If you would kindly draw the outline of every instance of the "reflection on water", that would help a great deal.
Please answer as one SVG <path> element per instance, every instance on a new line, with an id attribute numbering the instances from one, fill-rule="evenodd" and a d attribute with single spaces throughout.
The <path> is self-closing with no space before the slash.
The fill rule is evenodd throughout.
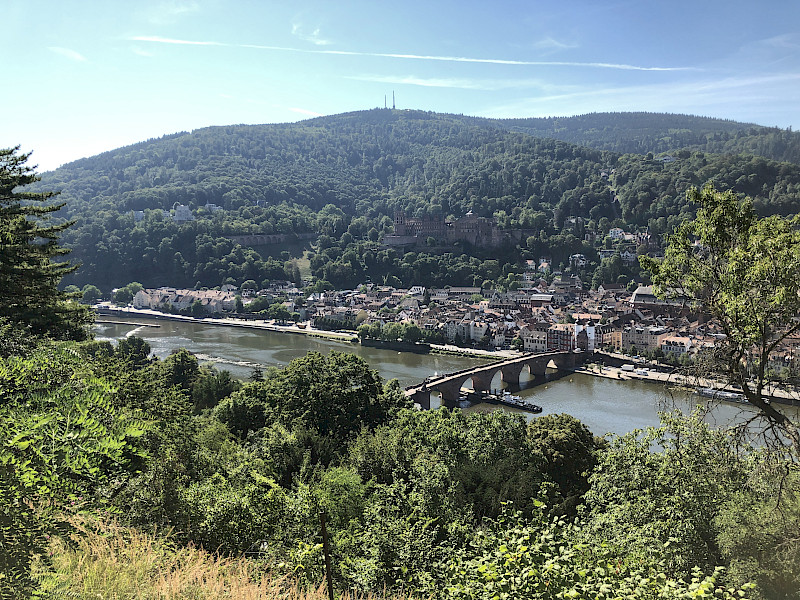
<path id="1" fill-rule="evenodd" d="M 326 354 L 332 350 L 351 352 L 362 357 L 386 379 L 397 378 L 403 387 L 420 382 L 428 376 L 453 372 L 486 362 L 481 359 L 444 355 L 422 355 L 361 346 L 302 335 L 183 322 L 142 320 L 136 322 L 157 323 L 160 327 L 143 327 L 105 323 L 96 326 L 97 339 L 118 339 L 134 333 L 149 343 L 155 355 L 161 358 L 182 347 L 196 354 L 201 361 L 214 363 L 218 368 L 229 370 L 234 376 L 244 379 L 249 377 L 254 367 L 281 367 L 312 350 Z M 532 382 L 524 369 L 519 383 L 523 388 L 519 394 L 543 408 L 542 414 L 567 413 L 579 418 L 594 434 L 621 433 L 658 424 L 658 411 L 679 408 L 685 411 L 706 401 L 693 394 L 672 393 L 662 384 L 604 379 L 577 373 L 525 388 Z M 741 420 L 743 414 L 751 414 L 748 406 L 722 403 L 716 407 L 712 415 L 719 425 Z M 482 404 L 465 409 L 469 411 L 484 411 L 497 410 L 497 406 Z M 431 407 L 439 406 L 437 398 L 432 398 Z M 512 408 L 502 408 L 511 412 L 523 412 Z"/>

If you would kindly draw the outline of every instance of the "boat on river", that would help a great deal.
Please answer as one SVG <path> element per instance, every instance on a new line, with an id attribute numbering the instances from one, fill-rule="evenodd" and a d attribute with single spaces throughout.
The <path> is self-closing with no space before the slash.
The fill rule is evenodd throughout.
<path id="1" fill-rule="evenodd" d="M 512 394 L 507 390 L 503 390 L 499 393 L 494 393 L 486 391 L 462 393 L 459 397 L 458 407 L 464 408 L 482 402 L 507 406 L 535 413 L 542 413 L 542 407 L 527 401 L 520 396 Z"/>
<path id="2" fill-rule="evenodd" d="M 698 388 L 696 391 L 700 396 L 717 400 L 722 400 L 732 402 L 746 402 L 745 396 L 741 393 L 707 387 L 705 388 Z"/>

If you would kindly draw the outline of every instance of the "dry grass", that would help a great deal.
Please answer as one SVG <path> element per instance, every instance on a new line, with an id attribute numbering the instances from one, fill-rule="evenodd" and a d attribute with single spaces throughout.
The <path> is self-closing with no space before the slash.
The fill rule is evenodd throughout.
<path id="1" fill-rule="evenodd" d="M 36 569 L 45 597 L 96 600 L 327 600 L 324 584 L 317 589 L 301 589 L 293 579 L 258 572 L 257 563 L 246 559 L 224 558 L 192 547 L 176 547 L 159 538 L 112 524 L 80 523 L 70 545 L 61 539 L 54 539 L 51 545 L 53 568 L 45 570 L 41 563 Z M 345 593 L 338 597 L 344 600 L 381 600 L 375 595 L 357 596 Z"/>

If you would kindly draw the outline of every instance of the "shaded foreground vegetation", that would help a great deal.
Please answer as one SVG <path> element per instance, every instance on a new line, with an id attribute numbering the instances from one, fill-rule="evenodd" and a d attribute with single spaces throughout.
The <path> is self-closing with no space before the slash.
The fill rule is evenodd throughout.
<path id="1" fill-rule="evenodd" d="M 193 585 L 204 569 L 235 574 L 255 586 L 318 587 L 323 575 L 318 512 L 328 513 L 336 590 L 446 598 L 531 598 L 598 597 L 697 598 L 701 587 L 728 598 L 728 589 L 755 583 L 747 598 L 791 598 L 797 595 L 800 552 L 795 535 L 800 523 L 797 474 L 794 465 L 742 444 L 732 433 L 710 429 L 699 416 L 666 415 L 662 427 L 602 441 L 571 416 L 552 414 L 529 423 L 514 415 L 410 410 L 395 383 L 385 383 L 358 358 L 347 354 L 309 355 L 233 391 L 221 388 L 199 404 L 194 396 L 220 374 L 200 366 L 185 350 L 158 362 L 146 359 L 148 349 L 139 344 L 44 342 L 0 358 L 2 458 L 3 588 L 8 597 L 39 588 L 97 594 L 105 573 L 143 587 L 133 597 L 158 597 L 160 586 Z M 98 536 L 74 525 L 76 512 L 92 516 L 112 532 Z M 183 590 L 177 597 L 213 597 Z M 134 556 L 138 544 L 154 558 Z"/>
<path id="2" fill-rule="evenodd" d="M 327 600 L 327 591 L 321 586 L 317 589 L 299 587 L 294 579 L 288 576 L 276 577 L 262 571 L 258 563 L 244 559 L 228 558 L 192 547 L 178 547 L 166 537 L 150 535 L 112 523 L 81 520 L 75 518 L 76 532 L 68 539 L 54 538 L 47 551 L 53 558 L 47 567 L 35 565 L 34 569 L 43 594 L 54 597 L 85 598 L 183 600 L 220 600 L 234 598 L 238 600 Z M 372 594 L 356 594 L 342 593 L 341 600 L 373 600 L 380 597 Z"/>

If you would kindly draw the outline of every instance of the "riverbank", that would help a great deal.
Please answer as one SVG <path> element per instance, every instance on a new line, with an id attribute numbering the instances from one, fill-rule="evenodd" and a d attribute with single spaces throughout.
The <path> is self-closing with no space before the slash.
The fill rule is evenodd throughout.
<path id="1" fill-rule="evenodd" d="M 197 318 L 189 316 L 171 314 L 149 309 L 138 309 L 130 307 L 117 307 L 106 305 L 99 305 L 93 307 L 99 317 L 106 316 L 121 316 L 174 321 L 240 328 L 261 330 L 314 337 L 350 344 L 357 344 L 361 342 L 355 332 L 331 331 L 313 328 L 309 323 L 283 325 L 271 320 L 247 319 L 237 319 L 229 317 L 209 318 Z M 449 344 L 430 344 L 431 353 L 447 355 L 485 358 L 491 360 L 501 360 L 521 356 L 518 352 L 511 350 L 503 350 L 493 351 L 474 348 L 465 348 Z M 99 322 L 114 323 L 115 321 L 98 319 Z M 116 321 L 119 324 L 137 324 Z"/>
<path id="2" fill-rule="evenodd" d="M 694 392 L 701 388 L 708 388 L 731 391 L 737 393 L 742 391 L 736 388 L 727 388 L 723 382 L 704 378 L 690 377 L 675 372 L 669 373 L 646 370 L 647 374 L 641 374 L 634 371 L 624 371 L 620 368 L 591 363 L 574 369 L 575 372 L 603 378 L 622 381 L 633 380 L 670 385 L 690 392 Z M 764 395 L 772 401 L 789 406 L 800 407 L 800 394 L 790 392 L 775 388 L 765 388 Z M 721 400 L 725 402 L 747 404 L 746 400 L 737 401 Z"/>

